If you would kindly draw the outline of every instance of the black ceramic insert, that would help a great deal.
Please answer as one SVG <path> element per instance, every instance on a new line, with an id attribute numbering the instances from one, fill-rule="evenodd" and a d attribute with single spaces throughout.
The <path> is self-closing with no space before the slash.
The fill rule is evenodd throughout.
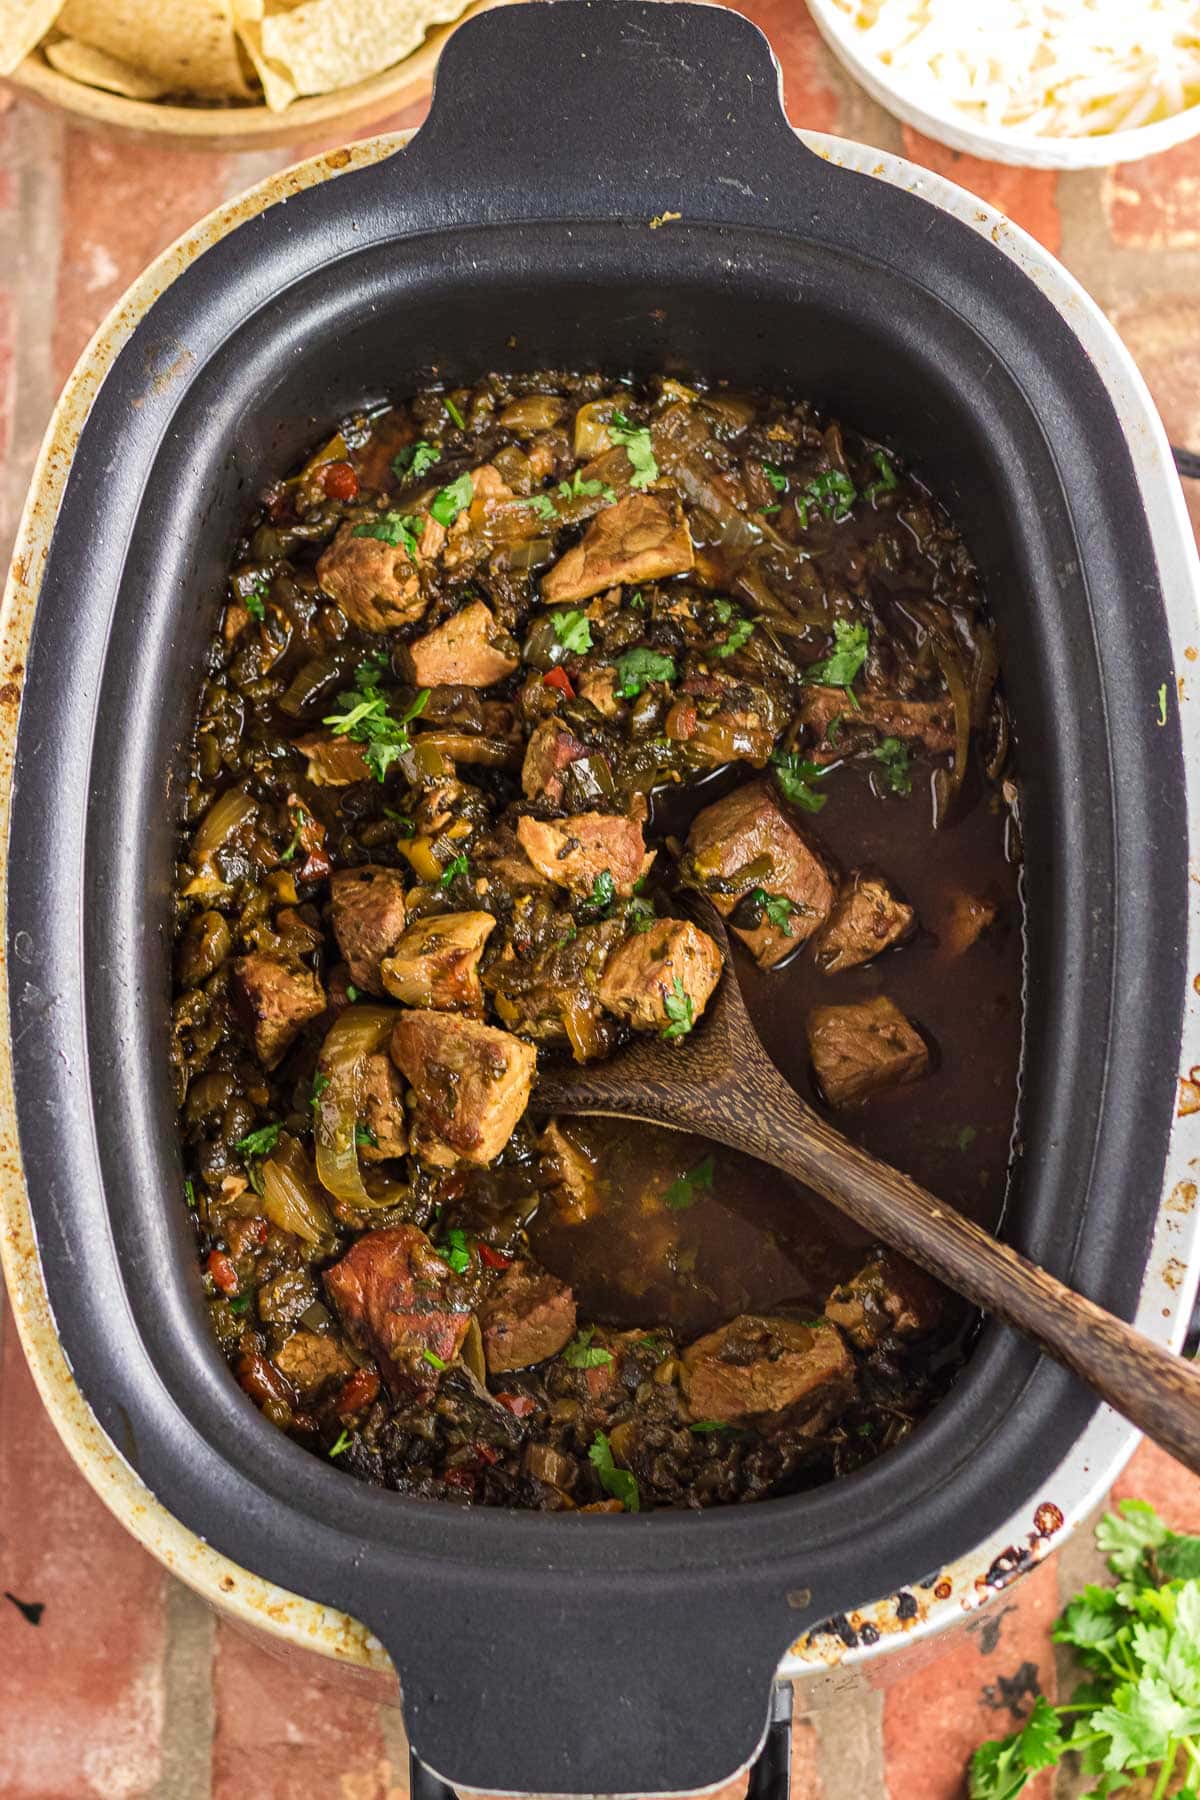
<path id="1" fill-rule="evenodd" d="M 1092 1414 L 1089 1396 L 1005 1330 L 988 1327 L 961 1382 L 910 1443 L 838 1487 L 741 1509 L 621 1518 L 519 1515 L 413 1502 L 351 1481 L 277 1434 L 235 1387 L 208 1332 L 184 1209 L 167 1072 L 170 875 L 182 746 L 232 544 L 255 488 L 362 399 L 415 385 L 431 368 L 464 381 L 493 366 L 556 364 L 689 372 L 798 391 L 909 452 L 966 529 L 996 612 L 1024 774 L 1030 994 L 1022 1124 L 1025 1172 L 1008 1227 L 1020 1248 L 1127 1317 L 1142 1279 L 1170 1120 L 1181 1008 L 1186 881 L 1181 750 L 1175 720 L 1157 730 L 1152 695 L 1171 661 L 1153 552 L 1121 425 L 1091 363 L 1052 304 L 991 241 L 916 196 L 810 153 L 785 124 L 777 69 L 759 31 L 727 10 L 643 0 L 563 0 L 491 12 L 459 30 L 442 59 L 432 117 L 406 150 L 272 207 L 199 256 L 148 311 L 105 380 L 80 439 L 42 583 L 20 721 L 9 869 L 8 953 L 21 1146 L 50 1298 L 73 1371 L 110 1438 L 174 1515 L 246 1567 L 367 1621 L 396 1658 L 412 1742 L 425 1762 L 455 1784 L 514 1790 L 649 1793 L 719 1782 L 754 1752 L 765 1730 L 773 1672 L 791 1640 L 816 1621 L 924 1576 L 996 1530 L 1016 1506 L 1056 1498 L 1047 1481 Z"/>

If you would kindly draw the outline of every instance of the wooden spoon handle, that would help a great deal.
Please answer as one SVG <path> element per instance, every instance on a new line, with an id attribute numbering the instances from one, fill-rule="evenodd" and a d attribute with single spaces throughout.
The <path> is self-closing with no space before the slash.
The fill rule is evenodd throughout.
<path id="1" fill-rule="evenodd" d="M 872 1233 L 991 1314 L 1022 1331 L 1122 1414 L 1196 1473 L 1200 1473 L 1200 1366 L 1167 1350 L 1073 1290 L 894 1169 L 847 1141 L 781 1082 L 766 1104 L 742 1110 L 736 1127 L 741 1147 L 807 1184 Z M 729 1119 L 720 1135 L 730 1139 Z"/>

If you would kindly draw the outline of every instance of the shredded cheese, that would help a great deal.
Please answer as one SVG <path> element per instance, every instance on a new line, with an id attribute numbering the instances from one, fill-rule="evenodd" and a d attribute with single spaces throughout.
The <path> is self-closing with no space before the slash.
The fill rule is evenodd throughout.
<path id="1" fill-rule="evenodd" d="M 948 102 L 977 125 L 1056 137 L 1089 136 L 1131 129 L 1173 115 L 1200 101 L 1200 0 L 832 0 L 856 27 L 858 47 L 876 58 L 914 100 L 931 105 Z"/>

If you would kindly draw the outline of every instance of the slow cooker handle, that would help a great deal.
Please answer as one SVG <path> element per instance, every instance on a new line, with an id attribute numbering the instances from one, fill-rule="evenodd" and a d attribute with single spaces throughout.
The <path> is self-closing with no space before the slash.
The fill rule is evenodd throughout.
<path id="1" fill-rule="evenodd" d="M 379 168 L 381 178 L 420 176 L 437 196 L 439 226 L 462 223 L 587 217 L 628 220 L 652 252 L 658 232 L 699 222 L 813 230 L 834 186 L 844 203 L 839 171 L 804 146 L 785 118 L 780 67 L 763 32 L 743 15 L 712 5 L 669 0 L 537 0 L 536 4 L 501 6 L 463 24 L 449 41 L 438 64 L 430 116 L 405 150 Z"/>
<path id="2" fill-rule="evenodd" d="M 750 1769 L 745 1800 L 791 1800 L 791 1750 L 794 1692 L 790 1681 L 777 1684 L 773 1694 L 771 1720 L 763 1745 Z M 426 1767 L 414 1750 L 409 1751 L 409 1800 L 458 1800 L 457 1790 Z"/>

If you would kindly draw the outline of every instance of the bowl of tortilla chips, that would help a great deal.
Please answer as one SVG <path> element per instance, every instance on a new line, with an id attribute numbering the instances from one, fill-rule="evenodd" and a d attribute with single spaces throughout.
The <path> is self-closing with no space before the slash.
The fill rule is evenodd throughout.
<path id="1" fill-rule="evenodd" d="M 92 125 L 223 149 L 263 148 L 313 137 L 326 128 L 360 131 L 428 96 L 439 51 L 454 24 L 503 0 L 0 0 L 0 75 L 42 102 L 62 107 Z"/>

